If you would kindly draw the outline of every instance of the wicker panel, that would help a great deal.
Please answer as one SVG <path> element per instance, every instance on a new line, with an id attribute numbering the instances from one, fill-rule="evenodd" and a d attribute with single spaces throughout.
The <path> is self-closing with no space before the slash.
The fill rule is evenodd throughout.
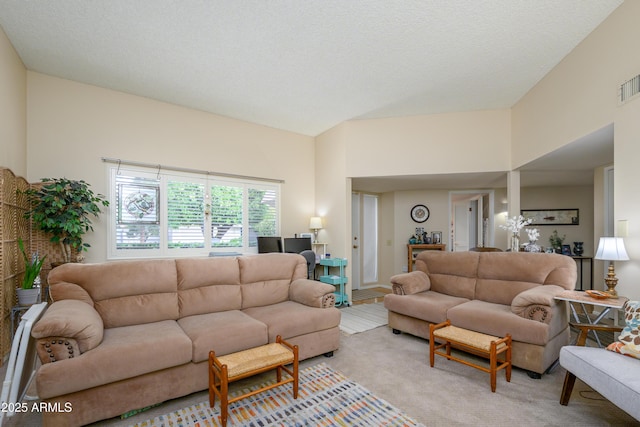
<path id="1" fill-rule="evenodd" d="M 21 238 L 25 243 L 25 248 L 31 250 L 31 241 L 29 221 L 24 216 L 28 209 L 28 203 L 25 195 L 20 193 L 16 190 L 26 190 L 29 186 L 28 182 L 22 178 L 16 176 L 8 169 L 0 167 L 0 356 L 4 357 L 10 352 L 11 340 L 11 309 L 16 303 L 15 288 L 19 285 L 19 281 L 24 271 L 24 263 L 18 249 L 18 239 Z"/>

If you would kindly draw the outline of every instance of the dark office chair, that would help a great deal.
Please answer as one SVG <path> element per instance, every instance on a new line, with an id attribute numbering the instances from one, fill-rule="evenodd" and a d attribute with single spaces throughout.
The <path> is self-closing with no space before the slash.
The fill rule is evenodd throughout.
<path id="1" fill-rule="evenodd" d="M 305 250 L 300 253 L 306 260 L 308 269 L 308 279 L 313 280 L 315 279 L 316 256 L 315 252 L 311 250 Z"/>

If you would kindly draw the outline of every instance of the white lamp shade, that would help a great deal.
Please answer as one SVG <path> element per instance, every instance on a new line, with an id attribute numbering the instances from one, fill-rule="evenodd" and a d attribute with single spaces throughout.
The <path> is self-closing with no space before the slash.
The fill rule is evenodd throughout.
<path id="1" fill-rule="evenodd" d="M 595 259 L 614 261 L 618 261 L 629 260 L 623 241 L 622 237 L 600 237 L 599 243 Z"/>
<path id="2" fill-rule="evenodd" d="M 310 219 L 309 228 L 315 230 L 322 229 L 322 221 L 321 217 L 311 217 Z"/>

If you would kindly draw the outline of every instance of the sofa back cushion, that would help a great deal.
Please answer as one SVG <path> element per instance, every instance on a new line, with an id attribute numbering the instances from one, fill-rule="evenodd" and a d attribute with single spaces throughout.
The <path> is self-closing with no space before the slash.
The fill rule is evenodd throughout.
<path id="1" fill-rule="evenodd" d="M 176 260 L 179 313 L 180 318 L 193 315 L 232 310 L 239 310 L 242 305 L 238 259 L 234 257 L 211 257 L 209 258 L 188 258 Z"/>
<path id="2" fill-rule="evenodd" d="M 242 308 L 265 306 L 289 300 L 289 288 L 292 281 L 307 277 L 307 266 L 305 258 L 298 254 L 267 253 L 258 255 L 238 257 L 240 273 L 240 284 L 242 295 Z"/>
<path id="3" fill-rule="evenodd" d="M 515 296 L 528 289 L 546 284 L 557 285 L 569 290 L 574 289 L 577 276 L 576 263 L 572 258 L 564 255 L 554 254 L 518 252 L 493 252 L 489 253 L 480 253 L 478 268 L 475 299 L 500 304 L 510 305 Z"/>
<path id="4" fill-rule="evenodd" d="M 476 252 L 454 252 L 432 251 L 427 251 L 422 252 L 417 255 L 415 264 L 417 269 L 425 272 L 429 277 L 431 284 L 430 290 L 444 294 L 462 298 L 474 299 L 476 283 L 476 277 L 478 265 L 478 261 L 480 253 Z"/>
<path id="5" fill-rule="evenodd" d="M 177 281 L 177 274 L 174 260 L 142 260 L 138 261 L 119 261 L 95 264 L 68 263 L 52 269 L 48 277 L 51 295 L 54 301 L 66 299 L 79 299 L 78 295 L 89 295 L 96 309 L 102 318 L 105 328 L 142 324 L 178 318 Z M 62 285 L 56 288 L 56 284 Z"/>

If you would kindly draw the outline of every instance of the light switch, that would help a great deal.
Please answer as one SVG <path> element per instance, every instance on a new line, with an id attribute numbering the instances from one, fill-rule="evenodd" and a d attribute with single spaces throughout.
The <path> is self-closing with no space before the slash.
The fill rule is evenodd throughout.
<path id="1" fill-rule="evenodd" d="M 628 220 L 618 220 L 617 222 L 616 233 L 616 237 L 620 237 L 624 238 L 628 237 Z"/>

